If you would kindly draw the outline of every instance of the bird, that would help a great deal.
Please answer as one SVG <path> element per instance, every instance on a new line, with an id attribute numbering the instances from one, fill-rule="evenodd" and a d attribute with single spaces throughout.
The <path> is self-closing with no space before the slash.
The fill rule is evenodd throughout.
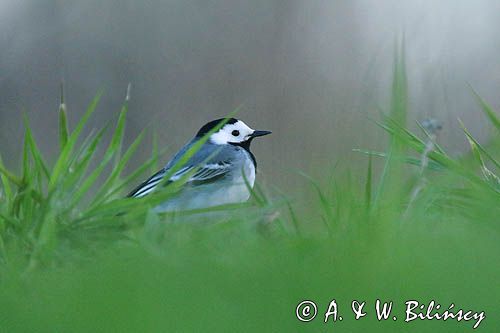
<path id="1" fill-rule="evenodd" d="M 255 138 L 271 134 L 271 131 L 252 129 L 241 120 L 233 118 L 220 118 L 209 122 L 202 126 L 191 140 L 178 151 L 164 167 L 130 192 L 126 197 L 140 198 L 158 190 L 163 184 L 167 185 L 189 174 L 193 173 L 174 196 L 169 198 L 154 209 L 159 212 L 171 212 L 207 208 L 220 205 L 245 202 L 250 198 L 251 193 L 249 187 L 253 188 L 256 176 L 257 161 L 254 155 L 250 150 L 250 145 Z M 193 146 L 209 134 L 210 135 L 200 148 L 173 175 L 171 170 L 181 159 Z M 220 129 L 214 130 L 224 121 L 226 122 Z M 168 180 L 163 178 L 170 176 Z"/>

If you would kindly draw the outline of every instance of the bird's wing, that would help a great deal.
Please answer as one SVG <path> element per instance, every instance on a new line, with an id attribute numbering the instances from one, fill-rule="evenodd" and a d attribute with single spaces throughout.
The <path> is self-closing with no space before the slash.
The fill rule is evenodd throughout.
<path id="1" fill-rule="evenodd" d="M 181 179 L 185 175 L 194 171 L 194 174 L 187 180 L 186 185 L 190 185 L 194 186 L 212 182 L 225 176 L 231 169 L 232 162 L 234 158 L 234 147 L 230 146 L 226 147 L 221 147 L 213 145 L 207 142 L 195 153 L 183 167 L 170 177 L 170 178 L 165 184 Z M 164 168 L 152 176 L 147 180 L 141 184 L 128 195 L 128 197 L 141 197 L 148 194 L 153 191 L 162 180 L 172 167 L 176 165 L 182 157 L 196 141 L 194 139 L 184 146 L 167 164 Z"/>
<path id="2" fill-rule="evenodd" d="M 135 188 L 135 189 L 128 194 L 127 197 L 141 197 L 153 191 L 161 180 L 162 180 L 165 175 L 166 171 L 164 168 L 156 173 L 148 179 Z"/>
<path id="3" fill-rule="evenodd" d="M 187 183 L 193 185 L 199 185 L 209 183 L 221 178 L 229 172 L 231 168 L 231 164 L 228 160 L 224 162 L 221 161 L 217 162 L 207 163 L 200 166 L 195 165 L 183 168 L 174 174 L 170 179 L 170 181 L 175 181 L 180 179 L 187 174 L 194 171 L 194 174 L 188 179 Z"/>
<path id="4" fill-rule="evenodd" d="M 230 170 L 231 164 L 227 161 L 225 162 L 220 162 L 203 164 L 202 166 L 190 165 L 183 167 L 170 177 L 166 184 L 179 180 L 184 176 L 194 171 L 193 175 L 186 181 L 186 184 L 194 186 L 205 184 L 215 181 L 225 176 Z M 166 169 L 162 169 L 140 185 L 129 194 L 128 197 L 141 197 L 148 194 L 156 189 L 157 186 L 162 180 L 168 171 Z"/>

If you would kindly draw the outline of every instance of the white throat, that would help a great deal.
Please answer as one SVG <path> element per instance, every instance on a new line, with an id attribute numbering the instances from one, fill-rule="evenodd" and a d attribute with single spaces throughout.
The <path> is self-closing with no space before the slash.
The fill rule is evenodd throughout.
<path id="1" fill-rule="evenodd" d="M 249 140 L 250 136 L 254 131 L 242 121 L 239 120 L 233 124 L 227 124 L 222 127 L 219 131 L 211 135 L 210 140 L 211 143 L 221 145 L 231 143 L 239 143 Z"/>

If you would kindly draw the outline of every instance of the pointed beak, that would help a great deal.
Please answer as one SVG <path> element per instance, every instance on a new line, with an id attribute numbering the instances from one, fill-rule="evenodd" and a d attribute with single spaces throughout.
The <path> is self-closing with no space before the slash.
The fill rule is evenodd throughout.
<path id="1" fill-rule="evenodd" d="M 272 133 L 271 131 L 257 130 L 256 130 L 249 136 L 252 138 L 268 135 Z"/>

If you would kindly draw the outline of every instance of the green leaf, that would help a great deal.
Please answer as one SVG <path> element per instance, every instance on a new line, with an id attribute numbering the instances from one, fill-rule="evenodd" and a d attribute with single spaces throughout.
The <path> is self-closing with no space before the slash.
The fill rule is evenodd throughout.
<path id="1" fill-rule="evenodd" d="M 121 145 L 124 133 L 125 122 L 127 110 L 125 107 L 120 113 L 116 128 L 110 143 L 99 165 L 85 180 L 75 193 L 74 195 L 72 207 L 77 203 L 78 203 L 83 196 L 92 186 L 99 177 L 106 166 L 108 164 L 121 148 Z"/>
<path id="2" fill-rule="evenodd" d="M 372 155 L 369 155 L 368 165 L 367 172 L 365 187 L 365 203 L 367 210 L 369 210 L 371 205 L 372 199 L 371 200 L 372 192 Z"/>
<path id="3" fill-rule="evenodd" d="M 483 154 L 485 156 L 498 168 L 500 169 L 500 162 L 497 161 L 488 151 L 488 150 L 483 147 L 471 134 L 466 128 L 462 121 L 459 118 L 459 122 L 472 148 L 472 144 L 474 144 L 475 148 L 480 150 Z"/>
<path id="4" fill-rule="evenodd" d="M 29 145 L 28 144 L 27 135 L 25 132 L 24 138 L 22 156 L 22 179 L 24 184 L 29 183 L 29 180 L 32 174 L 31 172 L 30 163 Z"/>
<path id="5" fill-rule="evenodd" d="M 56 218 L 49 210 L 49 214 L 44 218 L 44 222 L 41 226 L 32 256 L 31 255 L 28 271 L 35 269 L 40 263 L 46 261 L 50 260 L 52 254 L 57 244 L 57 223 Z"/>
<path id="6" fill-rule="evenodd" d="M 144 163 L 123 180 L 116 184 L 113 189 L 108 192 L 102 199 L 96 198 L 91 205 L 92 208 L 95 205 L 99 204 L 99 200 L 104 202 L 108 200 L 112 196 L 133 182 L 139 179 L 139 178 L 146 170 L 151 169 L 151 167 L 156 161 L 155 157 L 153 156 Z"/>
<path id="7" fill-rule="evenodd" d="M 94 99 L 81 119 L 74 130 L 69 137 L 67 142 L 64 147 L 55 165 L 49 181 L 49 193 L 53 191 L 55 187 L 59 182 L 62 177 L 66 174 L 69 169 L 70 165 L 69 161 L 72 153 L 83 128 L 88 121 L 90 117 L 94 112 L 102 94 L 103 93 L 99 93 Z"/>
<path id="8" fill-rule="evenodd" d="M 357 152 L 365 154 L 371 156 L 386 158 L 387 154 L 382 152 L 374 151 L 370 151 L 359 149 L 352 149 L 353 152 Z M 436 171 L 441 171 L 445 169 L 445 166 L 440 164 L 433 160 L 430 160 L 427 167 L 429 170 Z M 409 157 L 407 156 L 403 158 L 403 162 L 416 166 L 422 166 L 421 160 L 419 158 Z"/>
<path id="9" fill-rule="evenodd" d="M 69 133 L 67 121 L 67 115 L 66 106 L 64 98 L 64 87 L 62 83 L 61 84 L 61 91 L 59 111 L 59 141 L 60 151 L 62 152 L 64 149 L 67 143 L 68 139 L 68 133 Z"/>
<path id="10" fill-rule="evenodd" d="M 22 185 L 22 180 L 20 179 L 5 168 L 1 155 L 0 156 L 0 180 L 2 181 L 2 185 L 4 189 L 5 194 L 7 198 L 12 199 L 12 195 L 13 195 L 12 189 L 10 185 L 10 182 L 14 183 L 18 187 Z"/>
<path id="11" fill-rule="evenodd" d="M 174 186 L 167 186 L 161 191 L 156 191 L 147 196 L 139 198 L 121 198 L 111 201 L 99 204 L 99 205 L 88 210 L 83 214 L 81 218 L 77 219 L 74 223 L 83 223 L 97 217 L 102 216 L 120 215 L 125 213 L 129 214 L 132 213 L 134 214 L 141 213 L 141 214 L 165 201 L 171 197 L 178 191 Z"/>
<path id="12" fill-rule="evenodd" d="M 159 154 L 158 141 L 158 134 L 156 130 L 156 128 L 153 133 L 152 140 L 152 155 L 155 159 L 154 163 L 151 168 L 151 173 L 157 172 L 155 171 L 158 170 L 158 158 Z"/>
<path id="13" fill-rule="evenodd" d="M 427 155 L 430 159 L 442 165 L 446 168 L 455 173 L 464 177 L 476 185 L 492 191 L 492 188 L 480 177 L 466 168 L 457 161 L 445 154 L 436 151 L 432 151 Z M 401 129 L 399 125 L 394 123 L 390 124 L 381 125 L 388 131 L 397 136 L 408 146 L 421 154 L 425 149 L 425 144 L 419 140 L 416 140 L 414 135 L 409 132 L 409 131 Z"/>
<path id="14" fill-rule="evenodd" d="M 257 192 L 250 184 L 246 176 L 244 171 L 243 170 L 241 171 L 245 185 L 250 194 L 251 197 L 254 198 L 254 199 L 259 206 L 264 206 L 265 204 L 265 199 L 261 198 L 261 197 Z"/>
<path id="15" fill-rule="evenodd" d="M 500 178 L 494 174 L 491 170 L 489 170 L 484 161 L 481 155 L 480 149 L 480 145 L 472 137 L 465 127 L 463 123 L 459 120 L 462 127 L 471 147 L 472 154 L 477 162 L 480 166 L 484 177 L 487 182 L 495 187 L 495 189 L 500 189 Z"/>
<path id="16" fill-rule="evenodd" d="M 79 160 L 72 163 L 71 170 L 66 176 L 64 182 L 61 182 L 61 186 L 64 186 L 64 190 L 68 190 L 71 194 L 75 188 L 80 188 L 77 183 L 83 179 L 87 171 L 91 161 L 95 155 L 98 146 L 101 141 L 106 128 L 103 128 L 95 135 L 82 152 Z"/>
<path id="17" fill-rule="evenodd" d="M 404 181 L 404 167 L 401 162 L 402 156 L 406 155 L 407 145 L 402 141 L 401 136 L 394 132 L 389 132 L 390 136 L 390 144 L 389 149 L 378 188 L 374 200 L 374 207 L 383 199 L 389 201 L 395 200 L 401 197 L 402 182 Z M 390 110 L 388 119 L 396 124 L 399 128 L 406 129 L 408 106 L 408 94 L 404 44 L 400 47 L 396 47 L 395 52 L 393 72 L 391 98 Z"/>
<path id="18" fill-rule="evenodd" d="M 133 142 L 129 147 L 123 156 L 118 162 L 118 163 L 114 168 L 109 176 L 97 192 L 92 201 L 91 206 L 95 205 L 99 202 L 103 200 L 109 193 L 113 191 L 116 186 L 116 182 L 119 178 L 126 165 L 137 149 L 142 140 L 144 136 L 145 131 L 143 131 Z"/>
<path id="19" fill-rule="evenodd" d="M 126 96 L 119 115 L 118 123 L 113 140 L 116 140 L 115 144 L 117 147 L 115 155 L 115 161 L 114 165 L 116 166 L 120 161 L 121 151 L 124 133 L 125 125 L 126 115 L 128 111 L 128 107 L 130 96 L 131 85 L 129 82 L 127 89 Z"/>
<path id="20" fill-rule="evenodd" d="M 481 107 L 481 108 L 486 115 L 489 119 L 490 121 L 495 127 L 499 132 L 500 130 L 500 119 L 489 105 L 471 88 L 475 96 L 479 102 Z"/>
<path id="21" fill-rule="evenodd" d="M 428 140 L 433 140 L 433 139 L 429 132 L 424 128 L 420 122 L 416 122 L 418 127 L 424 132 Z M 443 148 L 436 142 L 434 142 L 434 146 L 437 151 L 443 154 L 445 154 L 445 152 Z"/>
<path id="22" fill-rule="evenodd" d="M 50 177 L 50 173 L 48 168 L 39 149 L 33 136 L 29 122 L 27 118 L 28 117 L 24 117 L 25 127 L 25 140 L 27 141 L 29 149 L 35 163 L 36 172 L 39 176 L 43 175 L 45 180 L 48 180 Z M 40 192 L 42 189 L 42 184 L 39 184 Z M 40 183 L 42 180 L 40 177 Z"/>
<path id="23" fill-rule="evenodd" d="M 327 197 L 325 196 L 318 183 L 310 176 L 300 171 L 299 170 L 299 174 L 309 180 L 309 181 L 315 190 L 320 200 L 320 203 L 324 212 L 325 212 L 327 220 L 323 220 L 326 229 L 329 235 L 331 235 L 332 234 L 329 222 L 334 224 L 335 220 L 333 213 L 332 214 L 331 204 Z"/>

